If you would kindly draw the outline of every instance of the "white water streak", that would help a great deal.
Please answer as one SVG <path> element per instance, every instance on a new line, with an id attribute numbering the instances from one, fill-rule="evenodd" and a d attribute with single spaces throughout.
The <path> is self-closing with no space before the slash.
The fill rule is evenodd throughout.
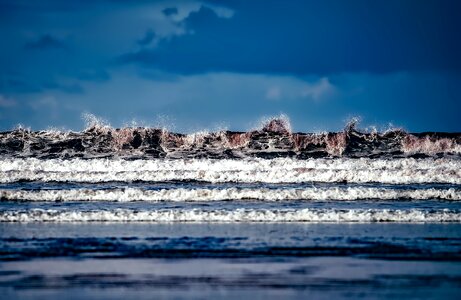
<path id="1" fill-rule="evenodd" d="M 125 209 L 84 211 L 46 210 L 41 209 L 6 211 L 0 212 L 0 222 L 321 222 L 437 222 L 461 222 L 461 212 L 446 209 L 442 210 L 431 210 L 411 209 L 407 210 L 389 209 L 352 209 L 348 210 L 330 209 L 242 209 L 231 210 L 173 209 L 150 210 L 149 211 Z"/>
<path id="2" fill-rule="evenodd" d="M 288 188 L 280 189 L 258 188 L 192 189 L 179 188 L 171 189 L 149 190 L 134 188 L 97 190 L 91 189 L 47 190 L 0 190 L 0 199 L 10 201 L 47 201 L 51 202 L 62 201 L 106 201 L 121 202 L 144 201 L 155 202 L 170 201 L 174 202 L 195 201 L 249 200 L 272 201 L 305 200 L 323 201 L 332 200 L 342 200 L 346 201 L 376 199 L 383 200 L 410 200 L 427 199 L 450 200 L 461 200 L 461 191 L 453 188 L 445 189 L 432 188 L 428 189 L 405 189 L 362 187 L 312 187 L 310 188 Z"/>
<path id="3" fill-rule="evenodd" d="M 411 158 L 391 159 L 352 159 L 348 158 L 299 160 L 287 158 L 271 159 L 244 159 L 240 160 L 224 159 L 217 160 L 209 159 L 179 159 L 175 160 L 167 159 L 141 160 L 103 159 L 79 159 L 63 160 L 59 159 L 41 160 L 33 158 L 25 159 L 0 159 L 0 182 L 5 183 L 26 180 L 68 182 L 144 181 L 155 182 L 177 180 L 197 180 L 211 182 L 257 182 L 280 183 L 323 182 L 348 182 L 355 183 L 376 182 L 396 184 L 421 183 L 442 183 L 461 184 L 461 160 L 444 158 L 438 159 L 415 159 Z"/>

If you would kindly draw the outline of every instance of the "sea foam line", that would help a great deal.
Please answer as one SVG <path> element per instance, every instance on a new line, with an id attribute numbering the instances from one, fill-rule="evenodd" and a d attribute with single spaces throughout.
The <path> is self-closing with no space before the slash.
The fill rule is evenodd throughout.
<path id="1" fill-rule="evenodd" d="M 284 188 L 280 189 L 258 188 L 190 189 L 183 188 L 152 190 L 148 190 L 136 188 L 123 188 L 98 190 L 92 189 L 46 190 L 20 190 L 0 189 L 0 200 L 5 201 L 47 201 L 51 202 L 64 201 L 102 201 L 121 202 L 144 201 L 154 202 L 169 201 L 175 202 L 194 201 L 250 200 L 271 201 L 306 200 L 322 201 L 327 200 L 346 200 L 344 201 L 375 199 L 386 200 L 410 200 L 427 199 L 450 200 L 461 200 L 461 191 L 455 188 L 443 189 L 432 188 L 426 189 L 404 189 L 364 187 L 312 187 L 310 188 Z"/>
<path id="2" fill-rule="evenodd" d="M 161 159 L 147 160 L 95 159 L 88 160 L 80 159 L 63 160 L 59 159 L 43 160 L 30 158 L 28 159 L 6 159 L 0 160 L 0 183 L 6 183 L 24 180 L 35 181 L 79 182 L 140 181 L 155 182 L 181 180 L 185 181 L 194 180 L 213 182 L 256 182 L 279 183 L 324 182 L 350 182 L 357 183 L 376 182 L 396 184 L 419 183 L 442 183 L 461 184 L 461 160 L 455 159 L 415 159 L 411 158 L 399 159 L 351 159 L 347 158 L 298 160 L 286 158 L 274 159 L 244 159 L 240 160 L 224 159 L 217 160 L 209 159 Z"/>
<path id="3" fill-rule="evenodd" d="M 0 211 L 0 222 L 316 222 L 320 223 L 337 222 L 408 222 L 416 223 L 425 222 L 461 222 L 461 212 L 457 210 L 451 210 L 447 209 L 439 210 L 410 209 L 406 210 L 394 209 L 290 209 L 238 209 L 232 210 L 218 209 L 214 210 L 192 209 L 133 210 L 129 209 L 77 211 L 33 209 L 29 210 Z"/>

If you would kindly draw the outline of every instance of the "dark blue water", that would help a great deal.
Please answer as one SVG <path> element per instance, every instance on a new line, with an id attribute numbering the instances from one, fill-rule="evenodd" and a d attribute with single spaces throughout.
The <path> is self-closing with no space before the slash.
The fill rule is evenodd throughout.
<path id="1" fill-rule="evenodd" d="M 397 223 L 359 224 L 303 224 L 299 223 L 217 224 L 176 223 L 172 224 L 132 223 L 124 224 L 105 223 L 77 224 L 35 223 L 17 224 L 5 223 L 0 225 L 0 250 L 1 256 L 0 289 L 7 298 L 44 299 L 65 297 L 72 299 L 103 298 L 110 299 L 133 298 L 150 299 L 153 295 L 168 298 L 212 298 L 217 297 L 294 298 L 312 296 L 323 298 L 368 298 L 385 299 L 393 297 L 445 299 L 458 299 L 461 286 L 461 224 L 401 224 Z"/>

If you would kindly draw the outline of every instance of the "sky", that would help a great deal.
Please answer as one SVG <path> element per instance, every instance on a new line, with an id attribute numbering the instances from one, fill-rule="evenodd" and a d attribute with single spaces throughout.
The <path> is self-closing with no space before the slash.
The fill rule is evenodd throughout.
<path id="1" fill-rule="evenodd" d="M 283 114 L 289 117 L 294 131 L 340 131 L 351 118 L 358 117 L 364 127 L 375 126 L 382 131 L 395 126 L 412 132 L 429 131 L 461 131 L 461 1 L 453 0 L 324 0 L 320 1 L 300 0 L 157 1 L 137 0 L 68 0 L 0 0 L 0 132 L 20 126 L 41 129 L 82 130 L 85 126 L 85 116 L 92 114 L 115 126 L 159 126 L 182 132 L 254 129 L 264 119 Z"/>

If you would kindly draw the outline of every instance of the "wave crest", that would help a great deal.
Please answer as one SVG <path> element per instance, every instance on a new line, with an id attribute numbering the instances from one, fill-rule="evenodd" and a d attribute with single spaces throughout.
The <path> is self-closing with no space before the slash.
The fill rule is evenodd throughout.
<path id="1" fill-rule="evenodd" d="M 408 133 L 400 129 L 395 129 L 382 132 L 374 131 L 368 132 L 357 129 L 357 120 L 352 120 L 343 131 L 337 132 L 314 133 L 292 132 L 288 118 L 282 116 L 268 120 L 258 129 L 246 132 L 223 131 L 213 132 L 199 132 L 191 134 L 176 133 L 160 128 L 137 127 L 114 128 L 96 118 L 89 118 L 88 126 L 83 132 L 45 131 L 33 131 L 21 128 L 14 130 L 0 133 L 0 154 L 4 156 L 19 157 L 62 158 L 81 157 L 85 158 L 100 157 L 151 158 L 232 158 L 255 157 L 267 158 L 282 157 L 291 157 L 300 159 L 326 157 L 396 157 L 461 156 L 461 133 L 439 133 L 435 132 L 417 133 Z"/>

